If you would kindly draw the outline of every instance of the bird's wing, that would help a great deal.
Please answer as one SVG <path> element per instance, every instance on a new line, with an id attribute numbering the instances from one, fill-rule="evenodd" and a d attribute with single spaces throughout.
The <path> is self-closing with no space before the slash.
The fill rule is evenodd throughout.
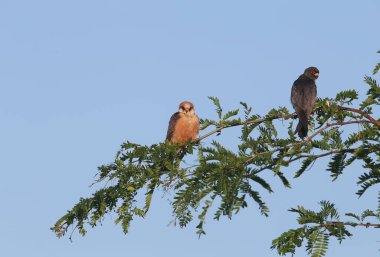
<path id="1" fill-rule="evenodd" d="M 308 113 L 310 113 L 315 102 L 317 93 L 316 86 L 315 82 L 313 80 L 300 77 L 300 78 L 295 81 L 292 88 L 291 95 L 291 101 L 295 109 L 300 108 Z"/>
<path id="2" fill-rule="evenodd" d="M 200 128 L 200 121 L 198 116 L 196 115 L 195 130 L 195 136 L 197 136 L 199 132 Z"/>
<path id="3" fill-rule="evenodd" d="M 167 133 L 166 139 L 170 141 L 175 131 L 175 127 L 177 122 L 180 118 L 181 117 L 179 112 L 177 112 L 173 114 L 170 119 L 168 128 Z"/>

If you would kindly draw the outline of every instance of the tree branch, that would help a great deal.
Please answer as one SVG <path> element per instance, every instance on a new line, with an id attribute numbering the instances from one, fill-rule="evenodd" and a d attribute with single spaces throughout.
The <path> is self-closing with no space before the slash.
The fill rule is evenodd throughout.
<path id="1" fill-rule="evenodd" d="M 314 154 L 306 155 L 300 155 L 293 159 L 286 161 L 287 165 L 288 164 L 299 159 L 304 158 L 313 158 L 318 159 L 316 158 L 324 157 L 329 155 L 341 153 L 352 152 L 356 150 L 358 148 L 350 148 L 346 149 L 334 150 L 321 154 L 313 155 Z"/>
<path id="2" fill-rule="evenodd" d="M 330 155 L 340 153 L 353 152 L 358 148 L 351 148 L 347 149 L 334 150 L 321 154 L 315 155 L 309 154 L 311 155 L 300 155 L 293 159 L 284 160 L 283 163 L 288 165 L 289 164 L 297 160 L 304 158 L 314 158 L 316 159 Z M 261 173 L 260 172 L 273 167 L 277 164 L 275 163 L 263 167 L 256 171 L 255 174 Z"/>
<path id="3" fill-rule="evenodd" d="M 366 123 L 370 123 L 370 121 L 366 120 L 357 120 L 355 121 L 339 122 L 328 124 L 324 127 L 320 129 L 306 139 L 306 140 L 298 142 L 282 147 L 275 149 L 269 151 L 263 152 L 258 153 L 252 156 L 246 160 L 247 163 L 251 161 L 257 157 L 261 155 L 268 154 L 272 154 L 278 151 L 289 149 L 292 147 L 300 145 L 304 145 L 309 142 L 316 136 L 321 133 L 328 128 L 334 126 L 339 126 L 351 124 Z"/>
<path id="4" fill-rule="evenodd" d="M 373 117 L 366 113 L 361 110 L 353 108 L 341 106 L 336 106 L 339 108 L 337 109 L 345 110 L 357 113 L 362 115 L 370 121 L 370 123 L 371 123 L 379 127 L 380 127 L 380 122 L 373 118 Z"/>
<path id="5" fill-rule="evenodd" d="M 193 140 L 195 141 L 192 142 L 198 142 L 214 134 L 223 130 L 223 129 L 232 127 L 245 125 L 254 124 L 259 124 L 265 121 L 278 119 L 282 118 L 286 119 L 293 118 L 293 119 L 297 117 L 297 115 L 295 114 L 291 114 L 287 115 L 281 115 L 269 117 L 265 117 L 253 120 L 249 120 L 244 122 L 234 123 L 236 124 L 231 124 L 219 127 L 208 133 Z"/>
<path id="6" fill-rule="evenodd" d="M 302 142 L 306 143 L 310 141 L 316 136 L 325 130 L 330 127 L 337 126 L 339 126 L 351 124 L 368 123 L 373 123 L 367 120 L 355 120 L 353 121 L 342 122 L 330 123 L 329 125 L 329 123 L 324 127 L 320 128 L 320 129 L 310 136 L 304 141 Z"/>
<path id="7" fill-rule="evenodd" d="M 321 224 L 318 226 L 322 227 L 326 227 L 343 226 L 347 225 L 350 226 L 360 226 L 368 228 L 369 227 L 380 228 L 380 224 L 362 223 L 343 222 L 329 222 L 327 223 Z"/>
<path id="8" fill-rule="evenodd" d="M 280 115 L 272 117 L 265 117 L 253 120 L 249 120 L 244 122 L 240 122 L 235 124 L 231 124 L 219 127 L 210 132 L 206 133 L 206 134 L 195 139 L 193 142 L 199 142 L 204 139 L 214 134 L 223 130 L 224 129 L 232 127 L 253 124 L 259 124 L 265 121 L 270 120 L 280 119 L 281 118 L 287 119 L 291 118 L 294 119 L 298 116 L 295 114 L 291 114 L 289 115 Z M 363 120 L 347 122 L 348 123 L 344 122 L 341 124 L 337 123 L 333 123 L 328 127 L 330 127 L 336 125 L 341 125 L 357 123 L 362 123 L 366 122 L 371 123 L 379 127 L 380 127 L 380 122 L 373 118 L 373 117 L 366 113 L 361 110 L 357 109 L 338 105 L 337 108 L 341 110 L 344 110 L 353 112 L 361 115 L 365 117 L 367 120 Z M 309 137 L 306 141 L 306 142 L 310 141 L 312 137 L 316 136 L 315 135 L 311 137 Z M 327 128 L 329 128 L 327 127 L 322 130 L 322 131 Z M 320 133 L 316 133 L 316 135 L 318 134 Z"/>

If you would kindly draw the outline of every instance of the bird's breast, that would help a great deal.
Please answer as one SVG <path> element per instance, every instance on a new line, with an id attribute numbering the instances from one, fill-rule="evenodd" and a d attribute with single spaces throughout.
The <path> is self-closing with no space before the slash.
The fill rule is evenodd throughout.
<path id="1" fill-rule="evenodd" d="M 195 139 L 199 131 L 199 120 L 197 116 L 190 117 L 184 116 L 178 120 L 175 127 L 175 131 L 173 136 L 174 140 L 180 142 L 184 143 L 188 141 L 191 141 Z"/>

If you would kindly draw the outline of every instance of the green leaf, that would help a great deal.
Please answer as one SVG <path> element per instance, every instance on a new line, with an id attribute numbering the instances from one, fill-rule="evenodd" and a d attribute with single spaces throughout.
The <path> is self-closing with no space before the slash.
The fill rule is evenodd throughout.
<path id="1" fill-rule="evenodd" d="M 347 154 L 345 153 L 338 153 L 333 156 L 331 161 L 329 162 L 327 170 L 331 172 L 331 174 L 330 176 L 335 180 L 341 175 L 343 170 L 345 167 L 345 160 L 347 156 Z"/>
<path id="2" fill-rule="evenodd" d="M 329 238 L 329 236 L 323 233 L 318 233 L 315 244 L 313 246 L 312 257 L 321 257 L 325 256 L 328 248 Z"/>
<path id="3" fill-rule="evenodd" d="M 216 110 L 217 114 L 220 120 L 221 118 L 222 120 L 222 110 L 219 99 L 217 97 L 209 96 L 208 98 L 213 101 L 214 105 L 217 107 Z"/>
<path id="4" fill-rule="evenodd" d="M 295 178 L 297 178 L 301 176 L 304 172 L 315 160 L 315 158 L 311 157 L 312 158 L 308 158 L 302 161 L 302 163 L 301 167 L 296 173 L 294 177 Z"/>
<path id="5" fill-rule="evenodd" d="M 344 215 L 355 218 L 356 220 L 360 222 L 361 220 L 361 218 L 357 215 L 353 213 L 347 213 Z"/>
<path id="6" fill-rule="evenodd" d="M 239 109 L 235 109 L 237 110 L 233 110 L 228 112 L 223 116 L 222 120 L 226 120 L 230 118 L 231 117 L 235 116 L 239 113 Z"/>
<path id="7" fill-rule="evenodd" d="M 373 75 L 376 75 L 380 69 L 380 63 L 378 63 L 374 69 L 373 71 Z"/>

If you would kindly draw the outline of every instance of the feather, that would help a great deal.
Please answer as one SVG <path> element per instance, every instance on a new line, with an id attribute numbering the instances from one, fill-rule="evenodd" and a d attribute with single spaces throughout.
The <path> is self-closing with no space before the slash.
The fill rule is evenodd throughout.
<path id="1" fill-rule="evenodd" d="M 299 121 L 295 131 L 301 138 L 307 137 L 308 129 L 309 118 L 311 114 L 314 104 L 316 100 L 317 92 L 316 84 L 315 83 L 315 79 L 309 78 L 311 77 L 305 74 L 302 74 L 293 84 L 291 92 L 291 101 L 294 108 L 297 114 Z"/>
<path id="2" fill-rule="evenodd" d="M 179 112 L 177 112 L 173 114 L 170 119 L 169 122 L 167 133 L 166 140 L 172 141 L 171 140 L 174 134 L 175 130 L 175 126 L 177 122 L 180 118 L 181 116 Z"/>

